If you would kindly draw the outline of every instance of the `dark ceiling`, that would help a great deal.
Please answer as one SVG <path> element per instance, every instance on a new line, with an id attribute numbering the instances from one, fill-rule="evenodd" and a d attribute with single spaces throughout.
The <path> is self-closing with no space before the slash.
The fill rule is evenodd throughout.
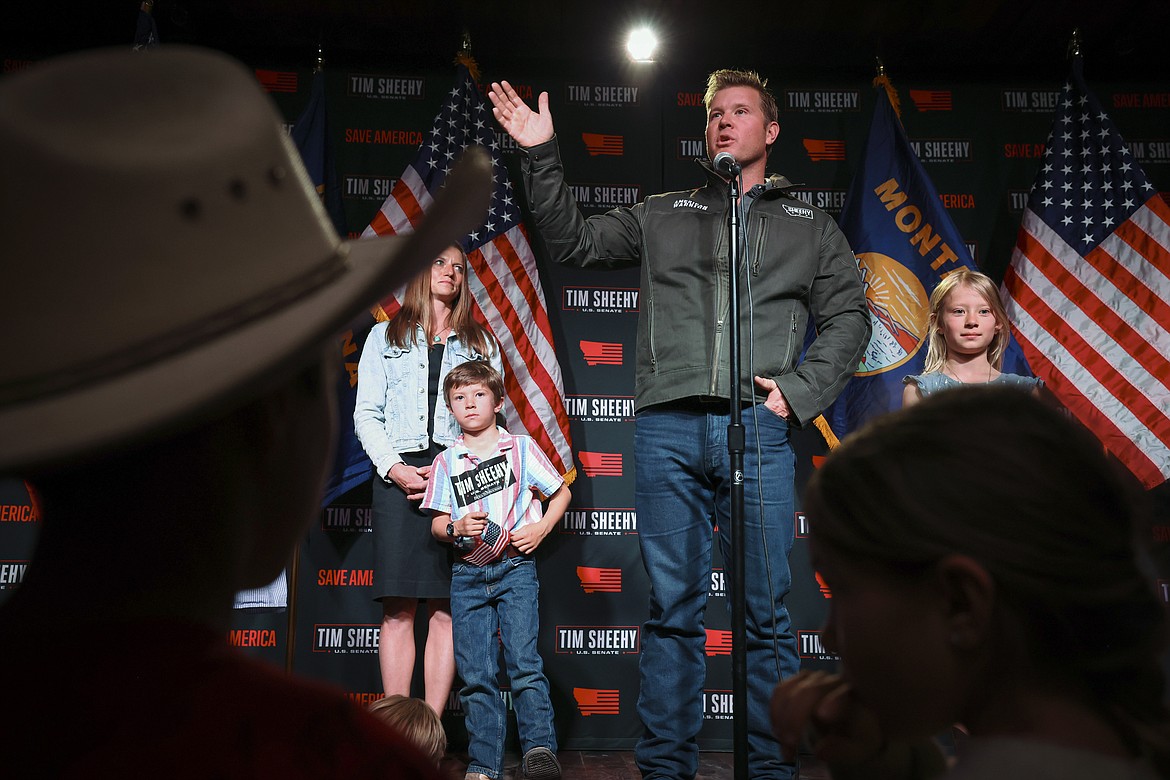
<path id="1" fill-rule="evenodd" d="M 797 3 L 780 0 L 644 0 L 576 2 L 563 0 L 156 0 L 155 13 L 163 43 L 197 43 L 225 50 L 253 64 L 310 65 L 320 44 L 328 64 L 428 68 L 449 62 L 465 30 L 471 35 L 472 51 L 489 76 L 513 71 L 619 68 L 621 33 L 637 18 L 655 21 L 667 43 L 659 66 L 701 72 L 720 66 L 754 67 L 775 78 L 868 78 L 876 55 L 881 57 L 895 80 L 1048 80 L 1065 76 L 1067 44 L 1075 27 L 1082 29 L 1086 76 L 1091 80 L 1170 81 L 1170 59 L 1164 54 L 1170 27 L 1170 0 L 1071 0 L 1051 2 L 1036 0 L 868 0 L 806 0 Z M 106 44 L 121 45 L 132 40 L 137 1 L 92 0 L 54 5 L 8 0 L 0 14 L 0 54 L 7 58 Z"/>

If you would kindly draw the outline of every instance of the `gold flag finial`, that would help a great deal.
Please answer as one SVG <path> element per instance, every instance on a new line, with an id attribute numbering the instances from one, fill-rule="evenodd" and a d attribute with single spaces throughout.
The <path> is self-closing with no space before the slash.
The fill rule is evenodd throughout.
<path id="1" fill-rule="evenodd" d="M 1068 47 L 1068 57 L 1073 58 L 1081 56 L 1081 33 L 1079 27 L 1073 30 Z"/>
<path id="2" fill-rule="evenodd" d="M 471 37 L 469 32 L 465 29 L 462 33 L 460 50 L 455 57 L 455 64 L 462 64 L 467 67 L 472 78 L 478 84 L 480 80 L 480 74 L 478 65 L 471 54 Z"/>
<path id="3" fill-rule="evenodd" d="M 900 122 L 900 100 L 897 92 L 886 73 L 885 67 L 880 57 L 875 57 L 876 67 L 876 75 L 873 81 L 873 85 L 875 88 L 880 86 L 884 88 L 896 115 Z"/>

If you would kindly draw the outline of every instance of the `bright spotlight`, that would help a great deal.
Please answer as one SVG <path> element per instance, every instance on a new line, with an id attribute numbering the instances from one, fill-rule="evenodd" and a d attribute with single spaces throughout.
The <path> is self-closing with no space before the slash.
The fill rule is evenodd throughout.
<path id="1" fill-rule="evenodd" d="M 642 62 L 652 62 L 658 43 L 657 37 L 652 30 L 646 27 L 633 29 L 629 35 L 626 46 L 628 54 L 633 61 Z"/>

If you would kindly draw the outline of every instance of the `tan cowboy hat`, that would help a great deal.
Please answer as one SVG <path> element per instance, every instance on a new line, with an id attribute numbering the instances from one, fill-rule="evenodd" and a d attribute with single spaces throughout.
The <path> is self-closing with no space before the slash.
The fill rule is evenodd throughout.
<path id="1" fill-rule="evenodd" d="M 219 52 L 171 45 L 143 55 L 124 50 L 96 50 L 52 59 L 0 80 L 0 472 L 21 472 L 153 436 L 244 402 L 299 365 L 365 308 L 426 266 L 441 250 L 482 222 L 491 195 L 490 160 L 482 150 L 470 148 L 416 233 L 403 237 L 339 241 L 272 104 L 247 68 Z"/>

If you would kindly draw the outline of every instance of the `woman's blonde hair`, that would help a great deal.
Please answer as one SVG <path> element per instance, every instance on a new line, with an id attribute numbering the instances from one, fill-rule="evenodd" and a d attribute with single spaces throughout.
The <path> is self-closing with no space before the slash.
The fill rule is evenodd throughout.
<path id="1" fill-rule="evenodd" d="M 996 286 L 986 274 L 963 267 L 949 274 L 940 281 L 930 296 L 928 330 L 928 347 L 923 369 L 924 373 L 939 372 L 944 369 L 948 356 L 945 338 L 941 329 L 941 313 L 947 297 L 951 292 L 961 286 L 968 286 L 987 301 L 999 326 L 988 348 L 988 359 L 993 368 L 1000 370 L 1010 334 L 1009 320 Z"/>
<path id="2" fill-rule="evenodd" d="M 416 328 L 420 326 L 429 334 L 431 327 L 431 269 L 429 266 L 407 284 L 401 308 L 388 324 L 386 335 L 388 344 L 406 349 L 414 344 Z M 449 325 L 455 332 L 461 343 L 483 356 L 490 356 L 494 347 L 494 341 L 488 332 L 473 316 L 472 301 L 468 280 L 471 271 L 466 253 L 456 244 L 448 248 L 457 250 L 464 266 L 458 294 L 453 306 Z"/>
<path id="3" fill-rule="evenodd" d="M 447 747 L 447 739 L 439 716 L 424 700 L 394 694 L 375 701 L 368 708 L 370 712 L 399 733 L 437 764 L 444 757 Z"/>

